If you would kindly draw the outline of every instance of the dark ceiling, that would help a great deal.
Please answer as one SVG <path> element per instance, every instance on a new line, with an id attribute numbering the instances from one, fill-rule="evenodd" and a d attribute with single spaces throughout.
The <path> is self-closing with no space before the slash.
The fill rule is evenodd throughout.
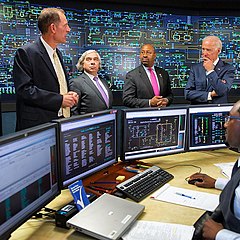
<path id="1" fill-rule="evenodd" d="M 240 16 L 240 0 L 78 0 L 66 0 L 62 1 L 56 0 L 29 0 L 29 2 L 34 3 L 65 7 L 70 8 L 102 8 L 118 10 L 135 11 L 157 11 L 176 14 L 206 15 L 212 15 L 216 16 L 219 15 L 223 16 L 225 15 Z"/>

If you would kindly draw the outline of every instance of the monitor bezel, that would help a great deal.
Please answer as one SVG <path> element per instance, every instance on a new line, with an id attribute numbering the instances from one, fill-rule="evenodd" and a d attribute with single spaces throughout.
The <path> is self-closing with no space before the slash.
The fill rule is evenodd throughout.
<path id="1" fill-rule="evenodd" d="M 54 129 L 55 130 L 56 142 L 56 158 L 57 158 L 55 162 L 56 166 L 56 171 L 57 191 L 40 203 L 32 210 L 24 214 L 21 219 L 18 219 L 18 221 L 11 224 L 9 228 L 4 232 L 0 236 L 0 238 L 4 240 L 10 238 L 12 233 L 13 232 L 29 219 L 40 210 L 49 203 L 61 193 L 61 191 L 59 187 L 58 178 L 58 159 L 59 155 L 58 146 L 58 131 L 57 124 L 55 123 L 46 123 L 34 127 L 22 130 L 21 131 L 5 135 L 0 137 L 0 146 L 29 137 L 42 132 L 43 131 L 50 129 Z M 13 217 L 6 221 L 10 221 L 15 215 Z M 21 210 L 22 212 L 25 208 Z"/>
<path id="2" fill-rule="evenodd" d="M 130 163 L 137 160 L 152 158 L 163 156 L 167 155 L 180 153 L 185 152 L 186 152 L 187 148 L 187 122 L 187 117 L 188 117 L 186 105 L 179 105 L 177 106 L 172 106 L 160 108 L 153 108 L 155 107 L 149 108 L 144 108 L 122 109 L 122 129 L 121 133 L 122 137 L 122 146 L 120 154 L 120 157 L 121 161 L 128 163 Z M 131 159 L 126 159 L 126 154 L 125 156 L 126 148 L 126 137 L 125 139 L 126 133 L 126 114 L 130 112 L 134 112 L 153 111 L 159 111 L 179 110 L 183 110 L 181 109 L 186 110 L 185 117 L 185 132 L 183 140 L 184 141 L 183 148 L 175 151 L 171 150 L 170 152 L 167 151 L 159 152 L 159 154 L 155 154 L 152 156 L 141 156 L 139 155 Z"/>
<path id="3" fill-rule="evenodd" d="M 191 112 L 190 114 L 191 109 L 195 109 L 199 108 L 200 109 L 204 109 L 206 113 L 214 113 L 214 111 L 208 111 L 206 110 L 212 108 L 216 109 L 219 107 L 230 107 L 229 112 L 234 103 L 226 103 L 224 104 L 208 104 L 202 105 L 204 104 L 196 105 L 190 105 L 188 108 L 188 137 L 187 139 L 188 151 L 192 151 L 211 150 L 225 148 L 227 148 L 226 144 L 222 144 L 210 145 L 209 144 L 205 146 L 191 146 L 191 139 L 193 132 L 191 132 Z M 218 112 L 222 112 L 220 111 L 215 111 Z"/>
<path id="4" fill-rule="evenodd" d="M 117 151 L 117 118 L 118 111 L 115 109 L 109 109 L 102 111 L 89 113 L 82 115 L 76 115 L 72 116 L 69 118 L 63 118 L 54 120 L 54 122 L 58 123 L 59 143 L 59 161 L 58 165 L 59 173 L 59 188 L 61 189 L 65 189 L 72 183 L 78 179 L 83 179 L 95 173 L 112 165 L 118 162 Z M 61 128 L 62 124 L 67 123 L 84 120 L 87 119 L 92 119 L 96 117 L 107 115 L 109 115 L 110 114 L 114 114 L 115 116 L 115 152 L 114 156 L 115 160 L 114 161 L 112 160 L 107 163 L 103 168 L 99 168 L 97 167 L 92 169 L 91 172 L 85 175 L 83 174 L 78 175 L 67 180 L 65 179 L 64 178 L 63 173 L 64 175 L 64 170 L 62 167 L 64 153 L 63 134 L 61 130 Z"/>

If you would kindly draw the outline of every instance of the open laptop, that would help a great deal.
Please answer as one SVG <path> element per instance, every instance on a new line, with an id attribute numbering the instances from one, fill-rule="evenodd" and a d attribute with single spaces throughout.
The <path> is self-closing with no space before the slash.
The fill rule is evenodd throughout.
<path id="1" fill-rule="evenodd" d="M 108 194 L 105 193 L 93 202 L 87 206 L 78 213 L 73 217 L 67 221 L 67 226 L 76 230 L 80 232 L 94 237 L 98 239 L 106 240 L 107 239 L 116 240 L 120 238 L 126 231 L 137 219 L 143 211 L 145 207 L 143 205 Z"/>

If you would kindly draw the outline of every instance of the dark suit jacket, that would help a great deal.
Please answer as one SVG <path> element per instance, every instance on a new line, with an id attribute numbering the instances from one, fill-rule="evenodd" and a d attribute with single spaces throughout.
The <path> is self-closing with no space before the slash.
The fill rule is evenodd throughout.
<path id="1" fill-rule="evenodd" d="M 214 90 L 218 95 L 217 97 L 213 97 L 212 101 L 210 103 L 228 103 L 228 93 L 233 83 L 235 70 L 233 66 L 229 64 L 224 62 L 220 58 L 218 63 L 215 67 L 214 71 L 207 76 L 206 75 L 206 71 L 202 63 L 195 64 L 191 68 L 188 81 L 185 88 L 185 99 L 191 101 L 191 104 L 197 104 L 208 103 L 208 93 Z"/>
<path id="2" fill-rule="evenodd" d="M 123 90 L 123 104 L 128 107 L 141 108 L 145 107 L 149 107 L 149 100 L 155 96 L 151 83 L 143 66 L 142 65 L 138 67 L 127 73 L 125 82 Z M 169 105 L 171 104 L 173 100 L 173 96 L 171 88 L 171 84 L 170 79 L 168 73 L 163 69 L 155 66 L 155 70 L 157 74 L 157 78 L 159 82 L 160 90 L 160 95 L 169 100 Z"/>
<path id="3" fill-rule="evenodd" d="M 108 108 L 101 94 L 98 89 L 86 73 L 82 73 L 79 77 L 71 79 L 70 82 L 69 87 L 71 91 L 76 91 L 74 92 L 78 93 L 79 97 L 78 105 L 73 107 L 71 110 L 72 114 L 76 115 L 89 113 L 108 109 Z M 112 108 L 113 96 L 111 91 L 108 86 L 107 82 L 101 80 L 108 92 L 109 98 L 109 108 Z"/>
<path id="4" fill-rule="evenodd" d="M 18 49 L 14 61 L 13 72 L 13 76 L 16 92 L 16 111 L 17 119 L 16 130 L 20 130 L 40 124 L 48 122 L 54 119 L 58 118 L 58 112 L 61 106 L 63 97 L 60 94 L 59 83 L 54 69 L 52 63 L 44 46 L 39 38 L 35 42 Z M 57 49 L 58 56 L 63 66 L 63 63 L 61 53 Z M 66 71 L 65 74 L 67 79 Z"/>

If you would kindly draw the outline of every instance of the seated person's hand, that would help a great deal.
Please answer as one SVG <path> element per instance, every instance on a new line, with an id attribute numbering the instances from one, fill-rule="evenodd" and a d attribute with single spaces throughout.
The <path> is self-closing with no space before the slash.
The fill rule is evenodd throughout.
<path id="1" fill-rule="evenodd" d="M 204 223 L 203 230 L 203 235 L 204 239 L 210 240 L 214 240 L 218 232 L 223 229 L 223 225 L 220 223 L 218 223 L 211 219 L 209 219 Z"/>
<path id="2" fill-rule="evenodd" d="M 202 181 L 197 181 L 193 184 L 199 187 L 210 188 L 215 188 L 215 185 L 216 179 L 215 179 L 211 177 L 206 174 L 200 173 L 195 173 L 189 177 L 189 181 L 190 180 L 198 179 Z"/>

